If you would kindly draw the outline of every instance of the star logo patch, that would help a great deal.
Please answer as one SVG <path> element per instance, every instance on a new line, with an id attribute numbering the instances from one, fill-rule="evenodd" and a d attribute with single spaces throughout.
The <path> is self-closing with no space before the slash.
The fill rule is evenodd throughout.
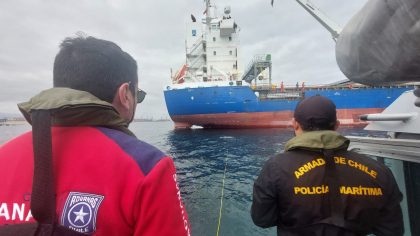
<path id="1" fill-rule="evenodd" d="M 68 196 L 62 213 L 61 220 L 61 224 L 69 228 L 78 232 L 85 233 L 93 233 L 96 229 L 96 219 L 99 208 L 105 196 L 86 193 L 70 192 Z"/>

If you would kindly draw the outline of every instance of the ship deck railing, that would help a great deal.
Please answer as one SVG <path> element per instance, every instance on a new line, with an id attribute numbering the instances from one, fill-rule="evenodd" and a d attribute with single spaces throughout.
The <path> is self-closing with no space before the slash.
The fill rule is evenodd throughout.
<path id="1" fill-rule="evenodd" d="M 281 85 L 264 83 L 265 84 L 251 85 L 251 89 L 257 91 L 271 90 L 272 91 L 278 91 L 282 90 L 286 91 L 294 91 L 317 90 L 339 90 L 356 89 L 360 89 L 383 88 L 407 88 L 415 86 L 420 86 L 420 83 L 410 83 L 390 85 L 376 86 L 369 86 L 360 84 L 338 85 L 330 86 L 332 85 L 313 85 L 295 86 L 287 85 L 283 86 L 283 89 L 281 87 Z"/>
<path id="2" fill-rule="evenodd" d="M 268 93 L 266 96 L 266 98 L 271 99 L 291 98 L 300 99 L 302 97 L 302 93 L 300 92 L 281 92 L 277 93 Z"/>
<path id="3" fill-rule="evenodd" d="M 258 75 L 263 71 L 268 68 L 272 69 L 271 68 L 271 54 L 257 54 L 259 55 L 255 55 L 251 61 L 246 68 L 247 68 L 244 72 L 242 79 L 250 83 L 252 81 L 257 78 Z"/>

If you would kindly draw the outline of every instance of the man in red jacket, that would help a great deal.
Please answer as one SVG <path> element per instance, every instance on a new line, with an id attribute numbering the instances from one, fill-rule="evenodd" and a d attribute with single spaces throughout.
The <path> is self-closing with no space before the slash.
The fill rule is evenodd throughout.
<path id="1" fill-rule="evenodd" d="M 19 107 L 26 119 L 30 122 L 32 109 L 53 111 L 52 146 L 56 200 L 56 212 L 58 223 L 73 230 L 87 234 L 104 235 L 190 235 L 190 228 L 186 211 L 181 199 L 180 191 L 177 183 L 175 167 L 172 159 L 156 148 L 136 138 L 128 129 L 128 125 L 133 119 L 137 103 L 144 99 L 145 93 L 137 88 L 138 82 L 136 61 L 118 46 L 111 42 L 90 37 L 77 37 L 64 40 L 54 62 L 54 88 L 44 91 Z M 25 223 L 34 221 L 30 210 L 32 183 L 34 168 L 32 138 L 32 133 L 28 132 L 0 146 L 0 225 Z"/>

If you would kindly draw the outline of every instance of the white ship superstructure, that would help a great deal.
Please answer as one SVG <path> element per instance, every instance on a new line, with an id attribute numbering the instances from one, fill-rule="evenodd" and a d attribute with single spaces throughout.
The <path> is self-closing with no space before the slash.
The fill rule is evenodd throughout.
<path id="1" fill-rule="evenodd" d="M 227 81 L 240 80 L 239 65 L 238 59 L 239 57 L 239 38 L 238 36 L 239 28 L 230 14 L 230 7 L 225 7 L 223 16 L 218 16 L 216 6 L 211 4 L 210 0 L 206 0 L 206 5 L 205 16 L 199 23 L 192 14 L 192 21 L 187 23 L 185 44 L 186 52 L 186 62 L 183 66 L 172 79 L 174 84 L 185 83 L 220 81 Z"/>

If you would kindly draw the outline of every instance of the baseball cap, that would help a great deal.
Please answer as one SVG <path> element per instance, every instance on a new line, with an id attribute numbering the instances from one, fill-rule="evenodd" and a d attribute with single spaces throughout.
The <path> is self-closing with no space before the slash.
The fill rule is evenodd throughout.
<path id="1" fill-rule="evenodd" d="M 298 104 L 295 110 L 294 115 L 295 120 L 305 129 L 330 129 L 333 124 L 334 126 L 337 119 L 336 114 L 336 107 L 334 103 L 329 99 L 319 95 L 306 98 L 300 102 Z"/>

